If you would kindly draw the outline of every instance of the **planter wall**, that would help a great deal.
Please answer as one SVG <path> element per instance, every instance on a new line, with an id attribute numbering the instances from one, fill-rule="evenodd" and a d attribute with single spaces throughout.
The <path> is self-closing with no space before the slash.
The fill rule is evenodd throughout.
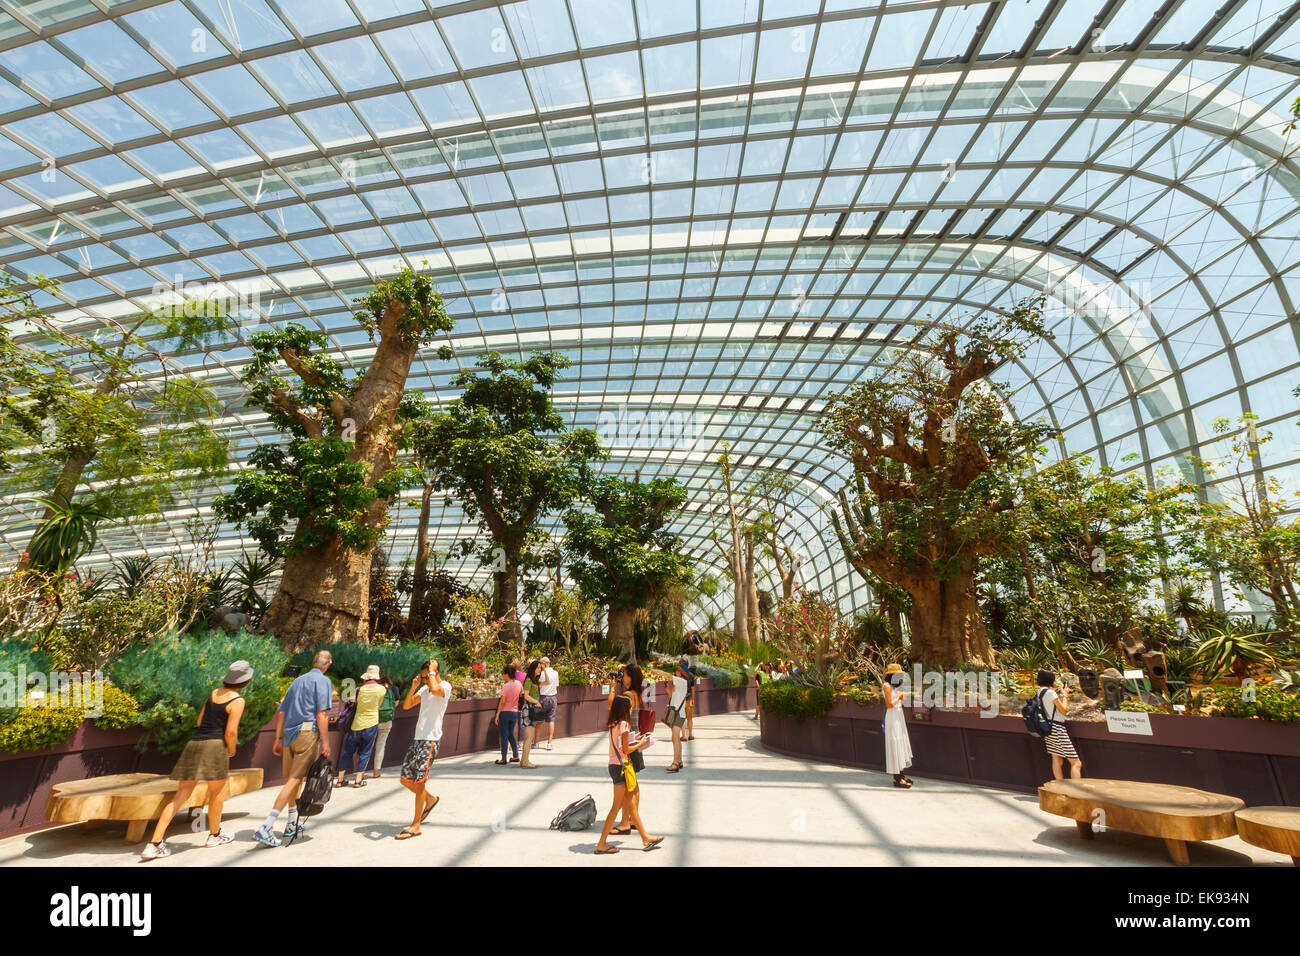
<path id="1" fill-rule="evenodd" d="M 1110 733 L 1105 722 L 1069 722 L 1070 733 L 1084 765 L 1084 776 L 1176 784 L 1236 796 L 1250 805 L 1300 805 L 1300 727 L 1253 720 L 1151 714 L 1152 737 Z M 982 717 L 975 713 L 932 711 L 922 715 L 909 711 L 908 727 L 914 758 L 909 775 L 1031 792 L 1051 777 L 1051 762 L 1042 741 L 1028 734 L 1019 716 Z M 778 753 L 875 770 L 884 770 L 883 704 L 863 706 L 841 697 L 826 716 L 803 721 L 764 711 L 760 736 L 765 748 Z"/>
<path id="2" fill-rule="evenodd" d="M 46 801 L 54 784 L 111 774 L 134 772 L 169 773 L 178 755 L 136 749 L 142 735 L 137 731 L 105 731 L 86 721 L 65 745 L 51 750 L 0 754 L 0 838 L 48 826 L 43 817 Z M 492 725 L 497 699 L 452 700 L 445 715 L 440 757 L 496 750 L 499 740 L 497 728 Z M 606 698 L 600 687 L 561 686 L 557 698 L 555 737 L 575 736 L 603 731 L 607 711 Z M 279 786 L 283 781 L 281 759 L 273 754 L 274 725 L 272 721 L 241 747 L 230 763 L 235 768 L 260 767 L 264 770 L 264 786 Z M 696 683 L 696 716 L 748 709 L 755 705 L 753 687 L 715 688 L 711 679 L 703 678 Z M 417 711 L 398 712 L 386 746 L 386 765 L 398 765 L 413 737 Z M 654 710 L 661 719 L 668 700 L 664 682 L 656 685 Z M 341 734 L 332 730 L 329 737 L 335 760 L 341 751 Z"/>

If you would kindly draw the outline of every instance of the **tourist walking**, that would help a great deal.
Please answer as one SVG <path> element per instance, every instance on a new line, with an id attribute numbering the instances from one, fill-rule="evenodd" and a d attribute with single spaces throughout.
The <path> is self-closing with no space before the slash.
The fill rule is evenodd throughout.
<path id="1" fill-rule="evenodd" d="M 379 722 L 372 760 L 372 779 L 380 778 L 385 757 L 387 740 L 391 732 L 396 713 L 396 709 L 400 702 L 398 687 L 387 674 L 379 679 L 385 690 L 385 695 L 379 706 Z"/>
<path id="2" fill-rule="evenodd" d="M 642 669 L 634 663 L 621 668 L 619 685 L 611 691 L 608 707 L 612 713 L 620 697 L 625 697 L 629 702 L 629 720 L 632 731 L 636 735 L 640 722 L 640 714 L 643 704 L 642 692 L 644 679 Z M 644 759 L 642 751 L 654 742 L 651 736 L 642 737 L 637 736 L 637 747 L 629 751 L 629 759 L 634 772 L 640 775 L 644 770 Z M 627 835 L 635 823 L 634 814 L 625 810 L 618 825 L 612 832 L 616 835 Z M 627 794 L 626 805 L 639 811 L 640 787 Z"/>
<path id="3" fill-rule="evenodd" d="M 494 762 L 499 765 L 510 763 L 519 762 L 519 753 L 517 732 L 519 703 L 523 688 L 518 676 L 517 666 L 512 661 L 502 668 L 504 680 L 493 721 L 499 727 L 501 758 Z M 507 743 L 512 755 L 507 762 Z"/>
<path id="4" fill-rule="evenodd" d="M 380 672 L 377 665 L 369 665 L 362 675 L 362 685 L 357 692 L 352 721 L 343 742 L 336 786 L 343 786 L 346 774 L 355 756 L 355 773 L 353 787 L 366 787 L 364 776 L 378 737 L 381 705 L 387 696 L 387 689 L 379 682 Z"/>
<path id="5" fill-rule="evenodd" d="M 519 706 L 520 724 L 523 728 L 522 759 L 520 765 L 522 769 L 536 769 L 537 765 L 529 760 L 541 714 L 540 692 L 537 680 L 541 663 L 538 659 L 529 663 L 525 671 L 521 701 Z"/>
<path id="6" fill-rule="evenodd" d="M 550 658 L 544 656 L 541 660 L 541 669 L 539 673 L 539 682 L 542 718 L 547 732 L 546 750 L 551 751 L 553 747 L 559 680 L 558 672 L 552 668 Z M 539 726 L 537 734 L 537 743 L 541 746 L 541 727 Z"/>
<path id="7" fill-rule="evenodd" d="M 886 668 L 881 688 L 885 706 L 885 715 L 883 723 L 883 734 L 885 741 L 885 756 L 886 772 L 893 774 L 894 787 L 911 788 L 914 782 L 902 772 L 912 764 L 913 758 L 903 705 L 905 696 L 899 687 L 906 678 L 899 663 L 892 663 Z"/>
<path id="8" fill-rule="evenodd" d="M 693 726 L 695 711 L 695 699 L 697 679 L 692 669 L 689 665 L 689 658 L 685 658 L 688 662 L 684 669 L 688 684 L 688 694 L 685 706 L 684 741 L 690 741 L 695 739 L 693 732 Z"/>
<path id="9" fill-rule="evenodd" d="M 685 729 L 685 710 L 689 699 L 690 689 L 688 678 L 689 660 L 684 656 L 679 659 L 673 678 L 668 708 L 673 715 L 671 730 L 673 753 L 673 761 L 666 769 L 670 772 L 678 772 L 684 765 L 682 750 L 682 742 Z"/>
<path id="10" fill-rule="evenodd" d="M 1051 733 L 1045 738 L 1046 751 L 1052 756 L 1053 775 L 1055 779 L 1064 779 L 1064 762 L 1069 761 L 1070 777 L 1077 779 L 1082 777 L 1082 763 L 1066 728 L 1065 717 L 1069 709 L 1068 688 L 1062 685 L 1059 693 L 1056 688 L 1056 674 L 1048 669 L 1040 669 L 1036 675 L 1043 712 L 1052 723 Z"/>
<path id="11" fill-rule="evenodd" d="M 631 718 L 632 701 L 628 696 L 620 694 L 613 697 L 607 721 L 609 752 L 608 768 L 613 787 L 613 800 L 595 850 L 596 854 L 611 854 L 619 852 L 618 848 L 608 844 L 608 837 L 613 833 L 619 833 L 614 824 L 620 813 L 630 818 L 641 838 L 643 849 L 648 850 L 660 844 L 664 838 L 648 835 L 639 815 L 639 800 L 634 803 L 632 796 L 639 797 L 641 787 L 634 773 L 628 775 L 627 770 L 643 745 L 645 738 L 639 741 L 632 741 Z M 635 787 L 629 793 L 629 784 Z"/>
<path id="12" fill-rule="evenodd" d="M 437 755 L 443 730 L 443 719 L 452 695 L 451 685 L 441 677 L 439 661 L 430 658 L 420 669 L 402 703 L 403 709 L 419 706 L 413 740 L 404 757 L 400 779 L 401 785 L 414 794 L 414 814 L 412 823 L 395 837 L 399 840 L 408 840 L 419 836 L 421 824 L 425 821 L 440 799 L 428 789 L 428 778 L 432 763 Z"/>
<path id="13" fill-rule="evenodd" d="M 289 837 L 305 830 L 305 824 L 299 822 L 296 801 L 307 774 L 318 756 L 329 757 L 328 720 L 332 704 L 333 688 L 325 673 L 333 663 L 329 651 L 320 650 L 313 659 L 312 668 L 291 683 L 277 711 L 275 722 L 273 753 L 282 757 L 282 772 L 287 779 L 274 800 L 272 809 L 263 823 L 254 833 L 254 839 L 267 846 L 278 847 L 282 842 L 273 832 L 274 825 L 281 811 L 289 807 L 284 836 Z"/>
<path id="14" fill-rule="evenodd" d="M 169 778 L 179 782 L 174 798 L 162 811 L 150 841 L 141 854 L 143 860 L 153 860 L 171 855 L 164 838 L 175 815 L 192 794 L 199 781 L 207 785 L 206 811 L 209 831 L 204 847 L 210 848 L 228 844 L 234 838 L 221 828 L 222 812 L 229 779 L 229 760 L 236 752 L 239 725 L 246 702 L 240 692 L 251 681 L 254 672 L 248 661 L 238 660 L 231 664 L 222 680 L 222 686 L 210 692 L 200 710 L 194 734 L 186 745 Z"/>

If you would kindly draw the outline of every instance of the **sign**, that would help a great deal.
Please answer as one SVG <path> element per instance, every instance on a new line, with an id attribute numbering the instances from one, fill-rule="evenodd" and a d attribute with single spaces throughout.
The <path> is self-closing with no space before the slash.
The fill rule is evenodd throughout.
<path id="1" fill-rule="evenodd" d="M 1106 711 L 1106 719 L 1109 732 L 1114 733 L 1153 736 L 1148 713 L 1140 712 Z"/>
<path id="2" fill-rule="evenodd" d="M 607 696 L 610 692 L 610 684 L 602 684 L 601 687 L 601 693 Z"/>
<path id="3" fill-rule="evenodd" d="M 1123 675 L 1126 680 L 1141 680 L 1144 676 L 1143 670 L 1139 669 L 1126 669 Z"/>

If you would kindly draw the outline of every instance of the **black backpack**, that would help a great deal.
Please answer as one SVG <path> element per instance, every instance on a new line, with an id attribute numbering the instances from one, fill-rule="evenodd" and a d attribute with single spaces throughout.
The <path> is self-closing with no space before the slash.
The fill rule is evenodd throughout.
<path id="1" fill-rule="evenodd" d="M 312 764 L 303 783 L 296 805 L 299 819 L 310 817 L 320 814 L 329 800 L 335 783 L 335 773 L 331 761 L 322 754 Z M 299 827 L 290 838 L 289 843 L 294 841 L 301 830 Z"/>
<path id="2" fill-rule="evenodd" d="M 1053 727 L 1053 722 L 1047 717 L 1042 700 L 1045 690 L 1041 690 L 1022 707 L 1022 716 L 1030 734 L 1036 737 L 1045 738 L 1051 734 Z"/>
<path id="3" fill-rule="evenodd" d="M 585 830 L 591 826 L 597 816 L 597 808 L 594 800 L 589 793 L 583 798 L 571 804 L 559 813 L 550 825 L 550 829 L 555 829 L 563 831 L 576 831 Z"/>

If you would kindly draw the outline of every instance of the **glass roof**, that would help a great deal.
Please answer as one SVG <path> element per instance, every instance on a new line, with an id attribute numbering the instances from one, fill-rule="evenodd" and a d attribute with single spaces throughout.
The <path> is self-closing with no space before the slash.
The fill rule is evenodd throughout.
<path id="1" fill-rule="evenodd" d="M 1188 453 L 1215 458 L 1211 420 L 1254 412 L 1277 435 L 1258 467 L 1300 489 L 1300 440 L 1293 389 L 1300 380 L 1300 326 L 1292 296 L 1300 286 L 1300 165 L 1288 109 L 1300 90 L 1300 6 L 1280 0 L 1186 0 L 1156 8 L 1146 0 L 919 0 L 858 5 L 837 0 L 461 0 L 0 0 L 0 264 L 63 282 L 49 308 L 77 328 L 156 304 L 160 288 L 219 283 L 253 297 L 243 327 L 301 320 L 326 332 L 344 362 L 363 362 L 372 347 L 351 317 L 350 298 L 403 265 L 429 265 L 456 321 L 454 362 L 420 355 L 407 386 L 446 403 L 453 373 L 485 351 L 562 350 L 574 360 L 556 402 L 575 425 L 621 424 L 609 469 L 680 477 L 693 491 L 687 535 L 706 561 L 712 463 L 726 441 L 746 469 L 776 468 L 799 476 L 805 580 L 853 607 L 867 600 L 822 510 L 845 479 L 843 465 L 820 448 L 812 424 L 828 395 L 890 363 L 925 324 L 1046 292 L 1056 338 L 1036 344 L 1004 378 L 1009 409 L 1061 429 L 1057 452 L 1086 452 L 1119 470 L 1182 467 Z M 249 355 L 232 349 L 183 358 L 231 403 L 223 420 L 239 458 L 276 435 L 261 412 L 246 407 L 236 380 Z M 184 520 L 209 514 L 214 485 L 154 523 L 109 530 L 101 539 L 116 556 L 178 547 Z M 417 499 L 395 508 L 396 563 L 413 550 Z M 469 530 L 454 507 L 435 518 L 440 546 Z M 220 546 L 230 556 L 254 544 L 228 528 Z"/>

